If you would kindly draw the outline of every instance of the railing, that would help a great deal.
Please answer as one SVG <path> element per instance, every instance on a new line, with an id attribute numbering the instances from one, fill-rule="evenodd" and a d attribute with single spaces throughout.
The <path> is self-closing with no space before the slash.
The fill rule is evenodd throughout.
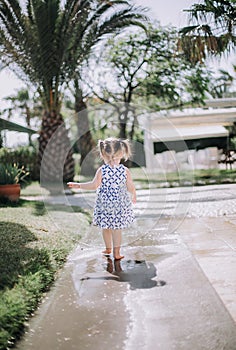
<path id="1" fill-rule="evenodd" d="M 223 150 L 222 154 L 220 155 L 220 159 L 218 161 L 219 164 L 224 164 L 226 165 L 226 169 L 228 169 L 228 167 L 232 170 L 234 162 L 235 164 L 236 162 L 236 150 Z"/>

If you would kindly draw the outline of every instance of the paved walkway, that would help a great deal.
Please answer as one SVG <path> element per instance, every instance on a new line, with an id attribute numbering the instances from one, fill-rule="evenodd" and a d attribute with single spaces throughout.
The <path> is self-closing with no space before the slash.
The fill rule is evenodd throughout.
<path id="1" fill-rule="evenodd" d="M 119 263 L 101 255 L 103 247 L 101 236 L 97 228 L 91 227 L 77 248 L 70 257 L 58 280 L 30 322 L 28 331 L 22 341 L 17 345 L 17 350 L 96 350 L 120 349 L 125 350 L 236 350 L 236 344 L 236 185 L 205 186 L 204 187 L 168 189 L 145 191 L 139 191 L 137 209 L 138 219 L 135 227 L 125 231 L 122 251 L 126 258 Z M 85 207 L 92 208 L 93 194 L 85 195 L 80 195 L 51 198 L 50 201 L 71 204 L 79 203 Z"/>

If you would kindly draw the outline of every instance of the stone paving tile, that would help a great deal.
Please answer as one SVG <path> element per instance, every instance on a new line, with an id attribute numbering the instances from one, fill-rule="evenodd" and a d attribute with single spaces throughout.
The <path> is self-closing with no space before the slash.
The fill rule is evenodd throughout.
<path id="1" fill-rule="evenodd" d="M 177 231 L 197 261 L 206 276 L 218 294 L 234 320 L 236 322 L 236 256 L 236 219 L 232 224 L 232 215 L 230 220 L 225 216 L 223 217 L 205 217 L 197 219 L 198 220 L 191 218 L 184 221 Z"/>

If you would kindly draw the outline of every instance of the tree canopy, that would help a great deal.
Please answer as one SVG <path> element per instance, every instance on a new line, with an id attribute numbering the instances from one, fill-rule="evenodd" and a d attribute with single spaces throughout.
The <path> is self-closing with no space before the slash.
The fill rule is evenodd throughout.
<path id="1" fill-rule="evenodd" d="M 203 102 L 208 86 L 210 73 L 204 66 L 199 64 L 194 66 L 187 60 L 183 54 L 177 51 L 177 30 L 171 27 L 165 28 L 156 23 L 149 26 L 146 31 L 137 31 L 134 33 L 129 33 L 111 38 L 107 43 L 97 54 L 97 62 L 104 61 L 103 66 L 97 73 L 96 68 L 92 69 L 85 69 L 86 82 L 90 81 L 90 86 L 93 94 L 95 94 L 99 100 L 110 105 L 114 108 L 120 128 L 120 137 L 125 138 L 128 132 L 126 129 L 128 121 L 132 130 L 129 130 L 129 138 L 133 136 L 133 124 L 136 120 L 137 114 L 149 110 L 157 110 L 171 108 L 179 108 L 187 104 L 194 104 Z"/>

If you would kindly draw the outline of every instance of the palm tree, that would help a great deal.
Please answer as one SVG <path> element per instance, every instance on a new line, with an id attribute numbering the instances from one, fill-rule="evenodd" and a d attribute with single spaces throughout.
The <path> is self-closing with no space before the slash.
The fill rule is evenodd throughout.
<path id="1" fill-rule="evenodd" d="M 201 3 L 192 5 L 190 9 L 186 10 L 189 14 L 189 18 L 191 25 L 185 27 L 180 30 L 181 38 L 179 42 L 179 47 L 184 51 L 186 55 L 192 62 L 202 61 L 206 58 L 206 54 L 215 55 L 224 53 L 228 53 L 236 47 L 236 2 L 231 0 L 205 0 Z"/>
<path id="2" fill-rule="evenodd" d="M 63 176 L 64 181 L 72 180 L 74 173 L 74 165 L 69 137 L 60 111 L 64 87 L 78 74 L 80 66 L 90 53 L 93 47 L 108 34 L 121 31 L 125 27 L 132 25 L 142 26 L 146 19 L 139 7 L 132 6 L 127 0 L 64 0 L 62 5 L 60 0 L 27 0 L 24 6 L 20 0 L 1 0 L 0 9 L 0 56 L 4 65 L 9 65 L 21 79 L 25 79 L 37 88 L 44 106 L 44 112 L 39 140 L 39 159 L 41 163 L 41 174 L 44 178 L 44 182 L 61 182 Z"/>

